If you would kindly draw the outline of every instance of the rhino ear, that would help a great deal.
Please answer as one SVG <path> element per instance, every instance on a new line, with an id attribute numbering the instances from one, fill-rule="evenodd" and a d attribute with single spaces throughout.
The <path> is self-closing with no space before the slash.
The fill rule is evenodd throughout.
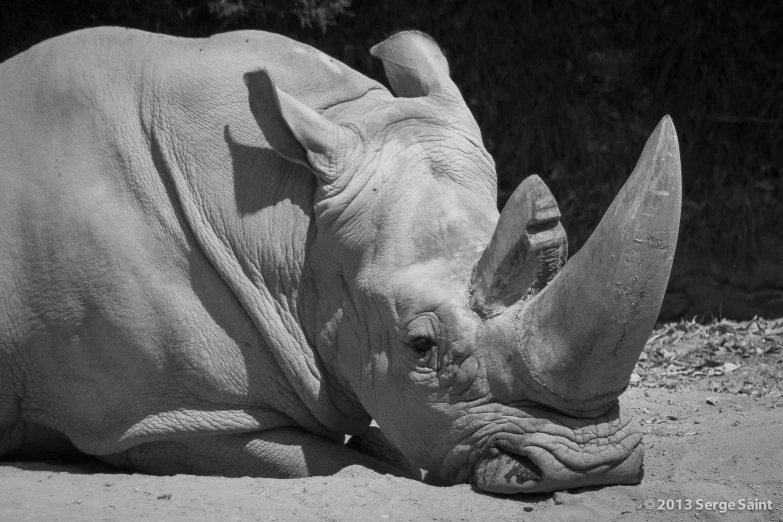
<path id="1" fill-rule="evenodd" d="M 408 98 L 426 96 L 441 86 L 453 86 L 449 76 L 449 67 L 445 57 L 435 41 L 427 35 L 417 31 L 405 31 L 396 34 L 376 45 L 370 51 L 371 55 L 382 60 L 386 75 L 395 94 L 400 97 Z"/>
<path id="2" fill-rule="evenodd" d="M 358 136 L 347 128 L 333 123 L 286 93 L 277 89 L 271 77 L 264 68 L 245 74 L 243 78 L 247 86 L 250 109 L 265 138 L 273 149 L 288 160 L 305 166 L 314 172 L 323 183 L 328 184 L 335 181 L 344 168 L 347 157 L 352 149 L 358 146 Z"/>

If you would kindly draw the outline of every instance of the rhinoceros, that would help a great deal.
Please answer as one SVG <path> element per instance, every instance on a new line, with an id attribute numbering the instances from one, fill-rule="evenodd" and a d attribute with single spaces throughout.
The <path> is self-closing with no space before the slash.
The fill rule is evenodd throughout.
<path id="1" fill-rule="evenodd" d="M 593 485 L 637 483 L 642 477 L 643 445 L 640 427 L 618 403 L 660 310 L 677 240 L 681 195 L 678 143 L 671 119 L 665 116 L 648 141 L 635 169 L 588 242 L 570 259 L 556 201 L 539 176 L 525 178 L 499 214 L 495 166 L 437 44 L 422 32 L 399 32 L 372 48 L 371 54 L 382 61 L 392 91 L 313 48 L 278 35 L 255 31 L 230 32 L 205 39 L 184 39 L 119 28 L 100 28 L 71 33 L 40 44 L 0 65 L 0 453 L 5 458 L 77 450 L 117 466 L 146 473 L 273 477 L 328 476 L 351 464 L 410 475 L 424 469 L 427 479 L 440 484 L 472 482 L 479 490 L 501 493 L 536 492 Z"/>

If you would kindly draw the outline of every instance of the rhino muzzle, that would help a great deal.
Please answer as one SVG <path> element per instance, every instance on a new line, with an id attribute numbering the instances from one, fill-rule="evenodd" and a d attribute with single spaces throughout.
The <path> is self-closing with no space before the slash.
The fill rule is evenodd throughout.
<path id="1" fill-rule="evenodd" d="M 471 285 L 471 307 L 485 319 L 482 345 L 486 347 L 489 385 L 492 395 L 504 403 L 528 399 L 576 418 L 594 418 L 607 412 L 626 388 L 638 358 L 657 319 L 670 273 L 678 234 L 681 200 L 681 180 L 679 151 L 675 129 L 668 115 L 661 121 L 647 142 L 635 169 L 583 248 L 566 263 L 566 238 L 553 197 L 539 177 L 530 176 L 517 189 L 502 212 L 495 233 L 476 266 Z M 644 446 L 640 443 L 610 460 L 587 470 L 564 467 L 553 474 L 546 464 L 553 460 L 529 447 L 491 450 L 475 467 L 474 482 L 483 490 L 502 493 L 545 491 L 589 485 L 632 483 L 640 481 Z"/>
<path id="2" fill-rule="evenodd" d="M 643 477 L 643 445 L 639 444 L 623 460 L 583 469 L 560 466 L 555 470 L 550 469 L 551 456 L 535 448 L 527 449 L 522 455 L 502 450 L 496 450 L 488 453 L 476 466 L 472 480 L 478 488 L 486 492 L 505 494 L 547 492 L 590 486 L 632 484 L 638 484 Z"/>

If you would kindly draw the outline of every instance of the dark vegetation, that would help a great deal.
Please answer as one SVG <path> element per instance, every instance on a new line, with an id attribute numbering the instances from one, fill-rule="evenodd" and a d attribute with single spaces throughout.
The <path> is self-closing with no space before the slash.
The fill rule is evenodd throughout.
<path id="1" fill-rule="evenodd" d="M 370 58 L 368 48 L 399 29 L 419 29 L 433 36 L 446 51 L 456 81 L 483 131 L 485 143 L 497 162 L 501 206 L 522 178 L 539 173 L 558 198 L 573 253 L 583 243 L 632 169 L 650 132 L 665 113 L 673 117 L 680 141 L 685 192 L 678 259 L 711 260 L 729 270 L 741 270 L 761 264 L 783 266 L 783 160 L 783 5 L 779 2 L 683 2 L 671 0 L 595 0 L 548 3 L 468 1 L 268 0 L 4 0 L 0 12 L 0 59 L 5 59 L 48 37 L 88 26 L 119 25 L 185 36 L 201 36 L 245 27 L 282 33 L 315 46 L 384 83 L 382 67 Z"/>

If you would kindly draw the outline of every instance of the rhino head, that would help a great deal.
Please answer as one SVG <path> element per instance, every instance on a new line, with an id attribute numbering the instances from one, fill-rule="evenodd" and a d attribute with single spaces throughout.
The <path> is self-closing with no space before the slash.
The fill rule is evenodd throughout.
<path id="1" fill-rule="evenodd" d="M 326 118 L 276 88 L 264 70 L 246 74 L 252 111 L 274 150 L 309 169 L 319 178 L 315 207 L 315 230 L 309 250 L 310 284 L 317 298 L 308 321 L 311 337 L 339 392 L 345 412 L 357 407 L 376 420 L 386 436 L 415 465 L 443 484 L 472 481 L 481 490 L 502 493 L 549 491 L 591 485 L 637 483 L 642 477 L 643 446 L 640 427 L 618 403 L 659 312 L 671 267 L 678 231 L 681 190 L 678 144 L 671 120 L 664 117 L 647 143 L 637 167 L 584 247 L 567 263 L 567 242 L 554 197 L 536 175 L 523 180 L 500 215 L 496 209 L 496 177 L 493 160 L 483 147 L 479 129 L 449 75 L 446 59 L 432 40 L 418 32 L 397 33 L 370 51 L 382 60 L 396 99 L 383 90 L 330 109 Z"/>

